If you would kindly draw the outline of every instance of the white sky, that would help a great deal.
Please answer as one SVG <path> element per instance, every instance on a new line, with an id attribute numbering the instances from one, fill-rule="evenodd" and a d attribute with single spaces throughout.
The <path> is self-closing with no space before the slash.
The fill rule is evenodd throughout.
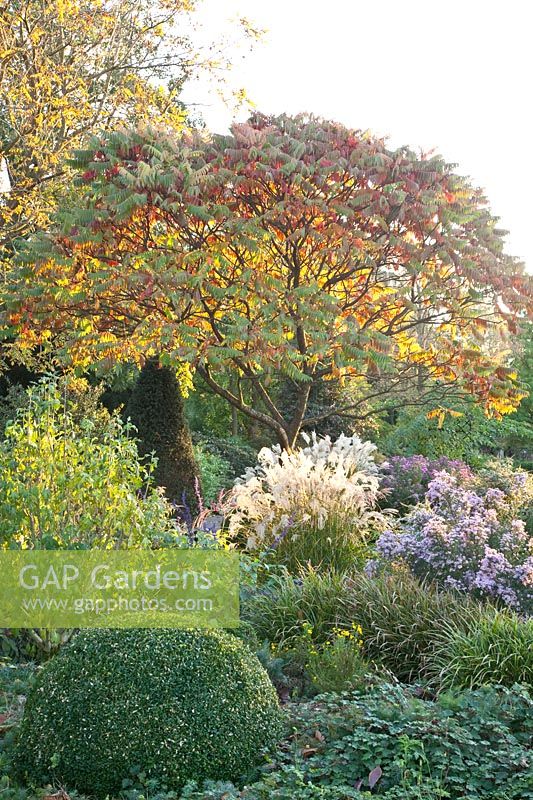
<path id="1" fill-rule="evenodd" d="M 258 109 L 267 113 L 308 111 L 355 128 L 368 129 L 389 137 L 392 146 L 404 144 L 439 151 L 447 160 L 458 164 L 457 170 L 486 190 L 493 212 L 501 217 L 501 227 L 510 231 L 507 250 L 526 261 L 529 271 L 533 270 L 532 205 L 529 200 L 533 179 L 533 158 L 531 154 L 533 61 L 531 40 L 533 4 L 530 0 L 367 0 L 204 0 L 200 16 L 214 39 L 223 32 L 229 19 L 244 16 L 268 31 L 263 42 L 237 64 L 233 78 L 235 86 L 243 86 Z M 193 86 L 187 90 L 187 100 L 199 102 L 209 128 L 220 133 L 227 129 L 232 115 L 208 86 Z"/>

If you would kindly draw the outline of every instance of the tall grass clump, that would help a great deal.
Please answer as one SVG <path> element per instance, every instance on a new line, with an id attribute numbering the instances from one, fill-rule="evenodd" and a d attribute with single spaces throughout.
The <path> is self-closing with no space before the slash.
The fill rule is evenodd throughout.
<path id="1" fill-rule="evenodd" d="M 474 625 L 464 628 L 456 625 L 453 619 L 441 627 L 436 637 L 435 648 L 429 671 L 436 683 L 444 688 L 472 689 L 489 684 L 495 684 L 511 687 L 518 682 L 533 687 L 533 619 L 524 620 L 512 612 L 487 609 L 478 616 Z"/>
<path id="2" fill-rule="evenodd" d="M 280 447 L 264 448 L 259 452 L 257 466 L 248 469 L 233 489 L 227 507 L 229 531 L 234 540 L 240 541 L 251 551 L 270 551 L 270 557 L 295 573 L 303 565 L 342 570 L 350 568 L 355 561 L 364 559 L 370 541 L 390 524 L 390 519 L 376 508 L 379 491 L 377 468 L 373 459 L 376 448 L 369 442 L 363 442 L 356 436 L 351 437 L 341 436 L 333 443 L 329 437 L 318 438 L 314 433 L 308 440 L 308 446 L 290 453 L 281 451 Z"/>
<path id="3" fill-rule="evenodd" d="M 259 640 L 289 646 L 301 636 L 304 624 L 313 629 L 313 639 L 319 644 L 326 642 L 335 628 L 341 625 L 344 620 L 342 613 L 346 581 L 344 576 L 334 571 L 318 572 L 312 569 L 301 571 L 297 577 L 288 574 L 273 576 L 263 590 L 259 591 L 245 602 L 241 610 L 243 620 L 250 625 Z"/>
<path id="4" fill-rule="evenodd" d="M 305 625 L 312 629 L 313 642 L 320 646 L 329 639 L 337 628 L 349 630 L 355 625 L 360 627 L 364 657 L 385 668 L 398 679 L 405 682 L 426 680 L 439 630 L 453 619 L 458 629 L 468 630 L 484 610 L 473 600 L 455 593 L 440 590 L 432 584 L 420 582 L 407 572 L 371 577 L 362 573 L 340 574 L 333 571 L 321 572 L 306 570 L 295 576 L 287 575 L 271 579 L 265 589 L 251 597 L 243 606 L 243 618 L 254 630 L 258 639 L 289 647 L 300 638 Z"/>
<path id="5" fill-rule="evenodd" d="M 398 572 L 394 574 L 374 577 L 359 573 L 346 578 L 344 601 L 344 616 L 358 621 L 362 628 L 366 656 L 390 670 L 400 681 L 409 682 L 425 679 L 430 658 L 434 648 L 437 633 L 450 619 L 454 619 L 458 629 L 467 628 L 479 614 L 479 606 L 476 602 L 457 593 L 440 590 L 433 584 L 419 581 L 408 573 Z"/>

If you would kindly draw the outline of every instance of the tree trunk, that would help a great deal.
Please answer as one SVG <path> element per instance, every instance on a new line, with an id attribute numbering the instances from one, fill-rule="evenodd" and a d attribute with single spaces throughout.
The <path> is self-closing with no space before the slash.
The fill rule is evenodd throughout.
<path id="1" fill-rule="evenodd" d="M 290 440 L 289 435 L 286 430 L 282 429 L 277 431 L 277 436 L 278 442 L 282 449 L 291 453 L 294 442 Z"/>

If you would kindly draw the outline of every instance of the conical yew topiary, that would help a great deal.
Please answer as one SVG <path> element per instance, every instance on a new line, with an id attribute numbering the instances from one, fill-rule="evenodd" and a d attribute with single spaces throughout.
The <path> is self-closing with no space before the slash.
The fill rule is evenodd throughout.
<path id="1" fill-rule="evenodd" d="M 184 413 L 183 401 L 178 381 L 174 370 L 168 367 L 160 366 L 157 359 L 149 359 L 141 370 L 127 407 L 126 412 L 137 431 L 140 455 L 146 455 L 154 452 L 158 461 L 154 476 L 156 483 L 163 488 L 169 500 L 193 512 L 197 509 L 197 496 L 195 482 L 199 487 L 199 471 L 194 457 L 192 441 Z"/>

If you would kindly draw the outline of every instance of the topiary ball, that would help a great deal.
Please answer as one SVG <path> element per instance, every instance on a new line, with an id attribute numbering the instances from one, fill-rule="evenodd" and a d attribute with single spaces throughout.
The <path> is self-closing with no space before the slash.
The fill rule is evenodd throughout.
<path id="1" fill-rule="evenodd" d="M 103 630 L 83 631 L 42 669 L 27 701 L 16 748 L 15 763 L 18 776 L 32 783 L 54 782 L 98 797 L 116 794 L 135 768 L 169 789 L 178 790 L 188 781 L 211 779 L 236 781 L 258 763 L 263 748 L 272 746 L 282 733 L 281 713 L 274 688 L 259 661 L 239 639 L 222 631 L 154 629 Z"/>

